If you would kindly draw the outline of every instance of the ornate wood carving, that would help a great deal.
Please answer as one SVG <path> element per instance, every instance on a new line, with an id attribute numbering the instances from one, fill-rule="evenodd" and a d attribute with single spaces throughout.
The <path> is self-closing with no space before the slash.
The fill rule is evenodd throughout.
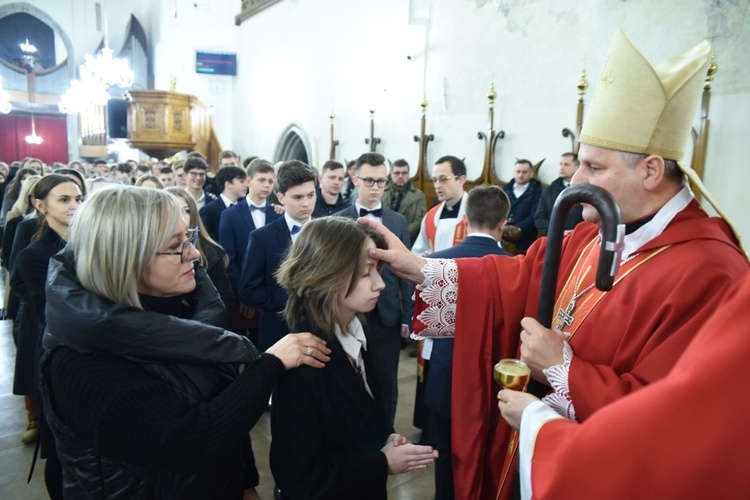
<path id="1" fill-rule="evenodd" d="M 429 143 L 435 139 L 433 134 L 426 134 L 426 110 L 428 106 L 428 102 L 425 95 L 420 105 L 422 110 L 421 115 L 421 124 L 420 135 L 413 137 L 414 141 L 419 143 L 419 153 L 418 164 L 415 176 L 411 179 L 412 185 L 424 192 L 427 201 L 430 206 L 436 203 L 434 186 L 430 180 L 429 174 L 427 170 L 427 150 Z"/>
<path id="2" fill-rule="evenodd" d="M 497 96 L 494 87 L 494 83 L 491 83 L 490 89 L 487 96 L 489 107 L 489 127 L 487 133 L 481 131 L 477 133 L 478 139 L 484 140 L 485 146 L 485 156 L 482 175 L 479 178 L 469 183 L 473 187 L 474 185 L 489 184 L 500 184 L 496 171 L 495 156 L 495 150 L 499 140 L 504 139 L 506 133 L 502 130 L 496 132 L 494 129 L 494 103 Z"/>
<path id="3" fill-rule="evenodd" d="M 339 144 L 338 140 L 334 139 L 334 122 L 336 116 L 332 108 L 329 118 L 330 118 L 330 147 L 329 160 L 335 160 L 335 154 L 336 148 Z"/>
<path id="4" fill-rule="evenodd" d="M 242 0 L 242 12 L 235 17 L 235 24 L 238 26 L 247 19 L 257 14 L 263 10 L 280 1 L 281 0 Z"/>
<path id="5" fill-rule="evenodd" d="M 700 121 L 699 132 L 692 128 L 692 135 L 694 146 L 691 167 L 698 175 L 702 180 L 704 172 L 707 152 L 708 137 L 710 125 L 709 114 L 711 91 L 711 83 L 718 69 L 716 62 L 712 60 L 707 72 L 701 104 L 700 115 Z M 694 188 L 696 198 L 700 199 L 700 191 Z"/>
<path id="6" fill-rule="evenodd" d="M 377 144 L 381 144 L 381 138 L 375 137 L 374 132 L 374 118 L 375 110 L 370 108 L 370 137 L 364 139 L 365 144 L 370 144 L 370 152 L 376 152 Z"/>
<path id="7" fill-rule="evenodd" d="M 578 140 L 581 131 L 584 107 L 584 96 L 589 84 L 586 77 L 586 71 L 583 69 L 577 85 L 579 92 L 579 98 L 577 108 L 576 131 L 575 133 L 568 128 L 563 128 L 562 133 L 563 137 L 570 138 L 571 140 L 571 151 L 577 154 L 580 147 Z"/>
<path id="8" fill-rule="evenodd" d="M 142 150 L 152 156 L 163 158 L 182 150 L 194 149 L 207 154 L 212 126 L 209 108 L 193 96 L 172 92 L 144 89 L 133 89 L 129 93 L 132 100 L 128 106 L 128 141 L 132 147 Z"/>

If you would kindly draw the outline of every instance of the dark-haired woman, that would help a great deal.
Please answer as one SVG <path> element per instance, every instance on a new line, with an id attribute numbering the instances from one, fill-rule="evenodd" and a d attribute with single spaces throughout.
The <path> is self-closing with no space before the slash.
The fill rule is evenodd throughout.
<path id="1" fill-rule="evenodd" d="M 39 180 L 32 191 L 33 202 L 38 214 L 38 229 L 30 245 L 21 251 L 11 275 L 11 291 L 25 304 L 20 318 L 18 346 L 15 371 L 16 381 L 20 378 L 30 381 L 36 387 L 35 378 L 41 353 L 41 345 L 40 341 L 45 325 L 45 286 L 48 266 L 50 258 L 64 247 L 68 238 L 68 227 L 83 197 L 77 182 L 65 175 L 51 174 Z M 45 482 L 51 499 L 62 498 L 62 476 L 59 463 L 54 450 L 54 441 L 45 425 L 40 425 L 41 456 L 48 459 L 45 468 Z"/>
<path id="2" fill-rule="evenodd" d="M 20 168 L 6 190 L 3 198 L 2 207 L 0 210 L 0 227 L 4 227 L 7 214 L 19 197 L 20 191 L 23 184 L 29 176 L 35 176 L 40 174 L 32 168 Z"/>

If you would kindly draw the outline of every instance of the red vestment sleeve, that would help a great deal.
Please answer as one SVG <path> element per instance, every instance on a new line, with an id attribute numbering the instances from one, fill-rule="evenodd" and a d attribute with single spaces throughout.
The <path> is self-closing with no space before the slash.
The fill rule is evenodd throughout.
<path id="1" fill-rule="evenodd" d="M 747 333 L 750 301 L 750 278 L 746 278 L 723 300 L 723 304 L 705 324 L 671 371 L 665 378 L 598 411 L 582 424 L 556 419 L 543 425 L 536 438 L 531 467 L 533 497 L 537 499 L 700 498 L 737 498 L 745 496 L 750 489 L 750 477 L 747 473 L 747 451 L 750 447 L 750 434 L 747 430 L 747 416 L 750 411 L 750 399 L 741 395 L 737 389 L 750 385 L 750 371 L 747 366 L 750 355 L 750 337 Z"/>
<path id="2" fill-rule="evenodd" d="M 459 271 L 452 390 L 452 440 L 455 496 L 462 499 L 495 498 L 511 429 L 500 416 L 496 401 L 496 395 L 500 388 L 493 382 L 493 366 L 501 358 L 518 356 L 520 324 L 522 317 L 535 315 L 546 238 L 533 245 L 527 255 L 513 258 L 505 256 L 490 256 L 479 259 L 457 259 L 457 266 Z"/>

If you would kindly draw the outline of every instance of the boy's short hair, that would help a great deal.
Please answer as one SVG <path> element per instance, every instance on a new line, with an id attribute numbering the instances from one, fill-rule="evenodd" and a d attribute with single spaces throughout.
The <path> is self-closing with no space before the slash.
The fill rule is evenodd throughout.
<path id="1" fill-rule="evenodd" d="M 310 182 L 316 183 L 317 177 L 313 170 L 306 164 L 297 160 L 292 160 L 283 163 L 278 170 L 277 179 L 279 192 L 283 194 L 290 188 Z"/>

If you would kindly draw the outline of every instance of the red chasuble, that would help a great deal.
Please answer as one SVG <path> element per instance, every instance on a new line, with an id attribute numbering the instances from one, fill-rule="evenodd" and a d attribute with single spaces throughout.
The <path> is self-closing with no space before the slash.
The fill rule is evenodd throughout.
<path id="1" fill-rule="evenodd" d="M 721 301 L 722 305 L 705 324 L 666 378 L 595 413 L 581 425 L 565 420 L 554 420 L 543 425 L 536 438 L 531 465 L 533 498 L 544 499 L 675 499 L 746 498 L 750 489 L 750 475 L 747 470 L 747 458 L 750 447 L 750 433 L 747 429 L 747 416 L 750 412 L 750 400 L 737 389 L 750 387 L 750 336 L 747 331 L 750 320 L 750 278 L 745 278 L 739 287 Z"/>
<path id="2" fill-rule="evenodd" d="M 601 298 L 579 326 L 570 342 L 574 355 L 569 377 L 570 392 L 578 420 L 583 421 L 600 408 L 647 384 L 665 376 L 731 285 L 748 272 L 748 262 L 723 220 L 707 216 L 694 200 L 688 207 L 677 215 L 660 235 L 639 250 L 644 251 L 670 246 L 634 269 Z M 452 444 L 456 499 L 496 499 L 504 462 L 514 470 L 517 458 L 507 455 L 510 428 L 500 416 L 496 401 L 497 386 L 492 379 L 492 365 L 503 357 L 517 357 L 522 317 L 536 317 L 546 239 L 542 238 L 532 245 L 526 255 L 516 257 L 490 256 L 479 259 L 457 259 L 459 282 L 456 309 L 452 412 Z M 583 250 L 597 235 L 597 227 L 583 222 L 564 240 L 557 289 L 559 295 Z M 514 471 L 510 470 L 500 498 L 509 498 Z M 427 306 L 416 294 L 415 317 Z M 415 320 L 415 332 L 421 326 Z"/>

